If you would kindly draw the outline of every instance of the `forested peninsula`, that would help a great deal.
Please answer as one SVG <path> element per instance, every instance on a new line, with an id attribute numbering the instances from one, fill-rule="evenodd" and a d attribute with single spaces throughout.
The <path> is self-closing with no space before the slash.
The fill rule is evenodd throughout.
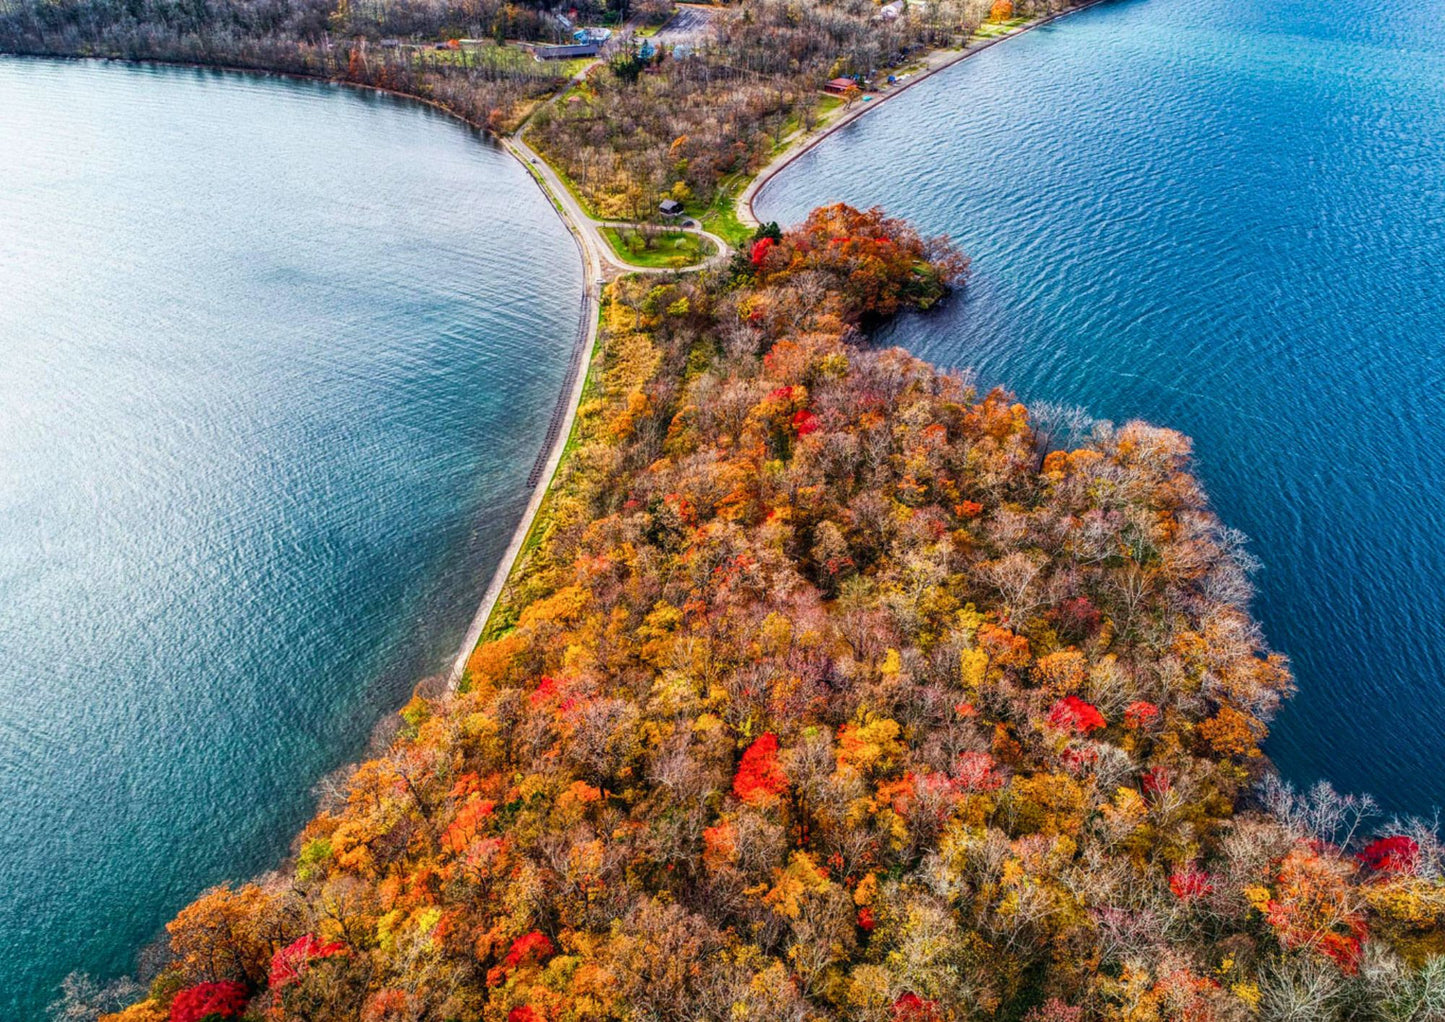
<path id="1" fill-rule="evenodd" d="M 1429 828 L 1371 821 L 1365 804 L 1322 788 L 1302 796 L 1268 777 L 1258 743 L 1291 678 L 1248 615 L 1247 559 L 1188 471 L 1188 439 L 1149 424 L 1043 423 L 1001 391 L 985 393 L 900 351 L 869 348 L 859 331 L 877 318 L 930 305 L 966 272 L 959 254 L 878 213 L 833 206 L 791 231 L 763 235 L 727 274 L 613 281 L 605 293 L 602 340 L 572 443 L 538 530 L 456 695 L 410 702 L 393 749 L 356 769 L 299 838 L 296 862 L 282 874 L 209 891 L 168 925 L 172 959 L 144 999 L 109 1022 L 234 1018 L 311 1020 L 870 1019 L 891 1022 L 998 1018 L 1036 1022 L 1438 1018 L 1442 1005 L 1442 848 Z"/>
<path id="2" fill-rule="evenodd" d="M 604 285 L 598 339 L 566 456 L 457 691 L 415 696 L 388 751 L 343 773 L 278 873 L 208 890 L 167 925 L 167 956 L 110 1021 L 569 1022 L 587 1019 L 926 1022 L 1244 1022 L 1250 1020 L 1428 1022 L 1445 1018 L 1445 852 L 1432 825 L 1379 818 L 1367 798 L 1292 789 L 1274 776 L 1259 746 L 1293 679 L 1249 614 L 1251 559 L 1191 475 L 1189 439 L 1168 429 L 1024 405 L 867 338 L 886 317 L 925 310 L 966 285 L 967 258 L 884 213 L 830 205 L 792 229 L 758 228 L 728 265 L 693 274 L 622 275 Z M 713 44 L 683 57 L 631 43 L 589 69 L 578 102 L 533 109 L 566 80 L 505 43 L 553 31 L 545 8 L 493 2 L 323 5 L 305 0 L 0 0 L 0 48 L 36 53 L 104 54 L 284 70 L 406 90 L 502 132 L 538 112 L 533 140 L 600 215 L 640 215 L 661 195 L 703 209 L 726 197 L 817 111 L 822 81 L 867 73 L 1013 10 L 937 0 L 885 20 L 874 4 L 748 0 L 720 12 Z M 382 42 L 453 34 L 502 42 L 454 51 Z M 72 997 L 67 1018 L 94 1018 L 94 1006 Z M 626 17 L 661 21 L 667 12 L 636 4 Z"/>

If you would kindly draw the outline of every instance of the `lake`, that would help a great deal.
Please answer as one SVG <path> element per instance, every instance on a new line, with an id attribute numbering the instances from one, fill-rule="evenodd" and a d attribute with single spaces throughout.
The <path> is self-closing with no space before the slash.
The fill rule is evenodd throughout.
<path id="1" fill-rule="evenodd" d="M 0 1019 L 37 1019 L 70 969 L 107 977 L 133 969 L 137 950 L 204 887 L 275 867 L 314 806 L 313 786 L 329 771 L 361 755 L 375 722 L 405 701 L 416 680 L 446 668 L 527 500 L 526 481 L 562 387 L 578 326 L 583 272 L 575 243 L 521 165 L 455 121 L 411 102 L 324 85 L 202 71 L 0 59 L 0 891 Z"/>
<path id="2" fill-rule="evenodd" d="M 1064 402 L 1117 422 L 1139 417 L 1192 435 L 1200 473 L 1224 522 L 1247 532 L 1262 566 L 1255 609 L 1272 646 L 1291 655 L 1300 691 L 1277 719 L 1267 749 L 1288 779 L 1372 793 L 1391 811 L 1426 814 L 1445 802 L 1440 721 L 1445 705 L 1445 165 L 1445 34 L 1439 31 L 1443 5 L 1287 0 L 1257 7 L 1224 0 L 1113 0 L 982 52 L 868 114 L 802 157 L 765 188 L 755 206 L 763 220 L 796 221 L 818 203 L 840 200 L 910 218 L 924 233 L 949 233 L 974 260 L 968 295 L 933 315 L 900 320 L 880 338 L 941 364 L 975 368 L 983 385 L 1003 384 L 1027 401 Z"/>

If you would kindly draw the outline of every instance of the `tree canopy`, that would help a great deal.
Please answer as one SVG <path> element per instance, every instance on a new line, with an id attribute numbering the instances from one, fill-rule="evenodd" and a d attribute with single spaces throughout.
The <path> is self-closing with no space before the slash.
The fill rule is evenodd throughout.
<path id="1" fill-rule="evenodd" d="M 173 959 L 147 999 L 111 1022 L 188 1018 L 194 1003 L 231 1005 L 244 990 L 250 1018 L 310 1020 L 852 1019 L 1173 1022 L 1252 1019 L 1435 1019 L 1444 1004 L 1442 849 L 1428 828 L 1371 822 L 1367 803 L 1320 788 L 1302 796 L 1270 778 L 1258 744 L 1292 679 L 1249 615 L 1248 559 L 1189 472 L 1189 440 L 1145 423 L 1040 425 L 1010 396 L 865 341 L 861 324 L 935 301 L 967 271 L 957 253 L 879 212 L 825 207 L 722 276 L 616 281 L 606 290 L 602 336 L 570 453 L 542 513 L 540 538 L 511 576 L 496 622 L 470 659 L 461 691 L 408 705 L 400 738 L 384 757 L 359 765 L 306 829 L 286 873 L 207 893 L 169 925 Z"/>

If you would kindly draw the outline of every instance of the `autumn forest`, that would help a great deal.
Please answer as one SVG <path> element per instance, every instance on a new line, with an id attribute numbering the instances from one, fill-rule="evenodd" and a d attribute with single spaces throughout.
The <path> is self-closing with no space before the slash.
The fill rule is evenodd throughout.
<path id="1" fill-rule="evenodd" d="M 822 207 L 792 231 L 762 230 L 725 273 L 616 280 L 605 290 L 601 336 L 569 454 L 459 692 L 413 699 L 391 751 L 355 768 L 304 831 L 285 870 L 207 892 L 168 925 L 170 958 L 143 999 L 108 1022 L 197 1022 L 201 1019 L 544 1022 L 598 1019 L 1142 1022 L 1440 1018 L 1445 1011 L 1445 852 L 1430 827 L 1376 817 L 1367 799 L 1290 788 L 1272 776 L 1259 744 L 1292 684 L 1287 662 L 1268 648 L 1249 612 L 1251 559 L 1191 476 L 1188 438 L 1138 421 L 1117 426 L 1018 402 L 867 340 L 870 327 L 966 288 L 966 258 L 881 212 Z"/>
<path id="2" fill-rule="evenodd" d="M 1061 407 L 1030 407 L 869 339 L 881 321 L 955 299 L 968 285 L 965 255 L 881 212 L 832 205 L 791 229 L 763 226 L 723 270 L 614 279 L 603 291 L 599 340 L 566 458 L 457 691 L 417 694 L 385 754 L 344 771 L 276 873 L 206 891 L 172 921 L 135 1001 L 103 1022 L 579 1022 L 583 1020 L 765 1022 L 1437 1022 L 1445 1018 L 1445 852 L 1433 824 L 1383 817 L 1367 797 L 1289 787 L 1260 750 L 1293 680 L 1250 614 L 1252 558 L 1192 476 L 1189 438 L 1142 421 L 1113 425 Z M 0 0 L 0 49 L 22 53 L 114 56 L 284 71 L 413 94 L 499 134 L 519 129 L 600 219 L 646 220 L 664 195 L 696 211 L 718 209 L 792 137 L 821 119 L 821 82 L 894 68 L 994 21 L 1058 13 L 1067 0 L 927 0 L 886 21 L 873 3 L 742 0 L 717 11 L 705 42 L 641 54 L 626 33 L 666 21 L 669 3 L 574 3 L 572 18 L 622 25 L 629 40 L 573 82 L 561 64 L 531 60 L 520 45 L 568 39 L 547 2 L 483 0 Z"/>

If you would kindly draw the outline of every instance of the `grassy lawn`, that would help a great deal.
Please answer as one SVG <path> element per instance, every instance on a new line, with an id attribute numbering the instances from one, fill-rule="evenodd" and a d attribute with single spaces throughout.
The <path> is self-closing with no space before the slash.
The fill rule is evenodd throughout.
<path id="1" fill-rule="evenodd" d="M 1001 23 L 987 22 L 981 25 L 974 34 L 974 38 L 987 39 L 1003 35 L 1022 25 L 1027 23 L 1029 19 L 1024 17 L 1017 17 Z"/>
<path id="2" fill-rule="evenodd" d="M 663 231 L 652 238 L 650 248 L 641 232 L 626 228 L 603 227 L 601 231 L 617 254 L 629 264 L 649 268 L 685 268 L 713 254 L 715 250 L 711 242 L 695 233 L 686 231 Z"/>
<path id="3" fill-rule="evenodd" d="M 501 62 L 503 66 L 530 66 L 533 58 L 516 44 L 499 45 L 489 39 L 454 49 L 437 49 L 433 43 L 403 44 L 403 50 L 410 53 L 418 63 L 435 65 L 474 66 L 481 64 L 491 67 Z"/>
<path id="4" fill-rule="evenodd" d="M 735 174 L 722 182 L 712 204 L 706 207 L 699 207 L 689 204 L 688 213 L 706 230 L 722 238 L 734 248 L 740 247 L 753 237 L 753 229 L 744 225 L 737 216 L 737 199 L 752 176 Z"/>
<path id="5" fill-rule="evenodd" d="M 575 78 L 579 73 L 596 59 L 591 57 L 580 57 L 554 62 L 560 74 L 568 78 Z"/>

